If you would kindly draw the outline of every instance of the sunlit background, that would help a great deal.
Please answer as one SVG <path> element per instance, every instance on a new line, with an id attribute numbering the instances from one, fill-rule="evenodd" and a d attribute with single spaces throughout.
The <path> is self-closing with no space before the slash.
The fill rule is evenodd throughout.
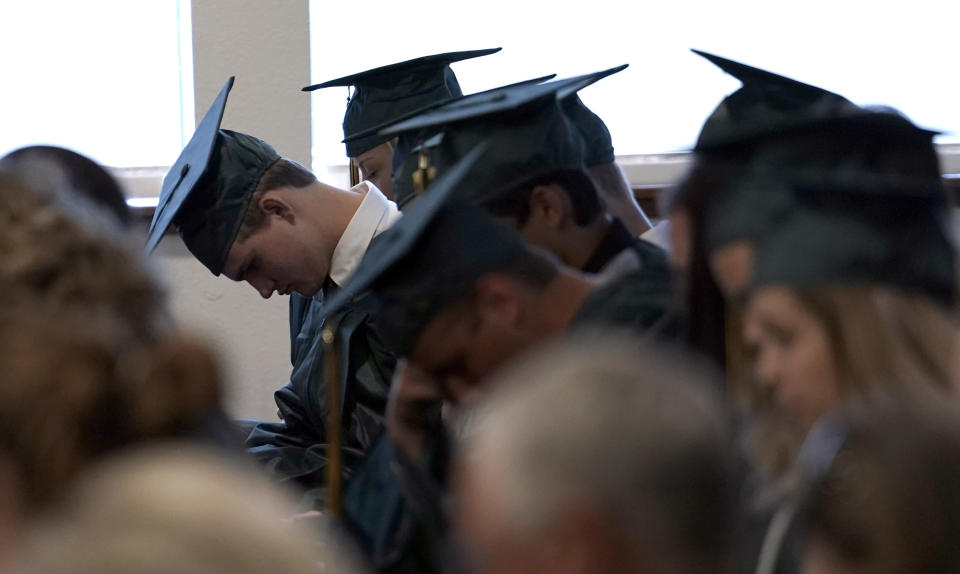
<path id="1" fill-rule="evenodd" d="M 546 74 L 574 75 L 629 62 L 627 70 L 582 91 L 582 99 L 608 123 L 620 156 L 687 150 L 703 121 L 722 96 L 736 88 L 738 83 L 687 50 L 694 46 L 842 93 L 856 102 L 892 104 L 920 124 L 950 132 L 937 140 L 942 143 L 960 142 L 960 74 L 956 73 L 956 23 L 960 21 L 960 2 L 918 0 L 908 3 L 811 0 L 802 4 L 765 0 L 680 0 L 653 3 L 601 0 L 579 3 L 490 0 L 479 5 L 437 0 L 401 3 L 369 0 L 363 3 L 310 0 L 312 76 L 303 83 L 317 82 L 430 53 L 501 46 L 501 53 L 454 65 L 465 93 Z M 26 144 L 49 143 L 71 147 L 114 167 L 165 166 L 173 161 L 194 127 L 189 0 L 35 0 L 3 3 L 0 30 L 4 87 L 0 93 L 0 154 Z M 345 163 L 341 125 L 348 90 L 338 88 L 314 93 L 313 98 L 313 160 L 318 171 Z"/>

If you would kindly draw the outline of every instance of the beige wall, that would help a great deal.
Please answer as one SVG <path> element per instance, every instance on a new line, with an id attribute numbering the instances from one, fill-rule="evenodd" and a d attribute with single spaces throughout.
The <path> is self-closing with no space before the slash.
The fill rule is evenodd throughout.
<path id="1" fill-rule="evenodd" d="M 310 166 L 310 98 L 298 89 L 309 82 L 308 1 L 302 0 L 192 0 L 195 107 L 198 122 L 229 75 L 237 76 L 223 120 L 223 127 L 249 133 L 270 142 L 283 155 Z M 156 263 L 169 288 L 173 312 L 180 325 L 208 336 L 220 349 L 230 383 L 229 406 L 232 416 L 247 418 L 276 419 L 272 392 L 286 381 L 290 373 L 287 298 L 277 296 L 265 301 L 251 287 L 213 276 L 189 254 L 176 235 L 167 235 L 155 255 Z"/>

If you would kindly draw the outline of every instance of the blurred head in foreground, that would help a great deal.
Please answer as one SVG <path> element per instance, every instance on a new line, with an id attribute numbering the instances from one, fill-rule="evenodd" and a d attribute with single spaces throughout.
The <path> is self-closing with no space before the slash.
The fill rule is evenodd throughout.
<path id="1" fill-rule="evenodd" d="M 809 490 L 805 516 L 810 532 L 806 548 L 804 572 L 808 574 L 852 574 L 864 572 L 887 574 L 907 572 L 944 573 L 960 571 L 960 490 L 960 414 L 955 405 L 933 404 L 922 406 L 891 402 L 876 408 L 857 410 L 836 418 L 804 445 L 803 451 Z"/>
<path id="2" fill-rule="evenodd" d="M 170 572 L 205 574 L 234 574 L 272 572 L 290 574 L 317 572 L 352 573 L 330 557 L 335 548 L 326 545 L 326 532 L 313 531 L 288 520 L 296 508 L 290 499 L 248 468 L 219 459 L 209 452 L 176 443 L 128 454 L 99 467 L 84 478 L 68 502 L 33 531 L 14 571 L 24 574 L 76 574 L 87 573 L 146 574 Z"/>
<path id="3" fill-rule="evenodd" d="M 22 307 L 0 309 L 0 444 L 0 460 L 9 471 L 21 515 L 29 517 L 56 502 L 85 468 L 104 457 L 139 443 L 161 439 L 186 438 L 222 445 L 225 421 L 221 403 L 221 377 L 214 357 L 206 345 L 178 337 L 166 337 L 145 345 L 128 337 L 123 323 L 107 312 Z"/>
<path id="4" fill-rule="evenodd" d="M 457 521 L 468 560 L 481 572 L 670 572 L 674 573 L 723 572 L 727 569 L 733 487 L 723 409 L 697 371 L 676 366 L 685 363 L 642 348 L 630 339 L 594 338 L 565 341 L 537 352 L 497 377 L 497 392 L 485 408 L 476 433 L 468 441 L 457 466 Z"/>
<path id="5" fill-rule="evenodd" d="M 0 290 L 6 295 L 3 306 L 57 309 L 78 309 L 93 313 L 102 311 L 113 315 L 127 330 L 130 337 L 149 341 L 169 328 L 163 291 L 148 268 L 138 246 L 98 209 L 87 206 L 82 202 L 67 201 L 59 195 L 28 186 L 22 179 L 0 171 Z"/>
<path id="6" fill-rule="evenodd" d="M 0 168 L 22 177 L 31 187 L 41 189 L 51 193 L 60 194 L 66 201 L 77 200 L 87 202 L 101 210 L 123 228 L 132 225 L 133 219 L 124 194 L 118 182 L 107 170 L 86 156 L 62 147 L 41 145 L 20 148 L 0 158 Z"/>

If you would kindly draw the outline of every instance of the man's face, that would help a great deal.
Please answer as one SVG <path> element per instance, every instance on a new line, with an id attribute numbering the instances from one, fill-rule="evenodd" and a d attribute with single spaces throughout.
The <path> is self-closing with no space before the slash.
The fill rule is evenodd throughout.
<path id="1" fill-rule="evenodd" d="M 375 147 L 353 158 L 358 167 L 361 179 L 373 183 L 388 199 L 393 199 L 391 175 L 393 152 L 393 146 L 389 141 Z"/>
<path id="2" fill-rule="evenodd" d="M 270 215 L 266 226 L 244 240 L 235 242 L 227 256 L 224 273 L 230 280 L 247 282 L 265 298 L 269 298 L 275 291 L 284 296 L 296 291 L 305 296 L 311 296 L 318 292 L 324 283 L 328 274 L 332 249 L 326 251 L 318 241 L 311 241 L 303 224 L 297 225 L 282 218 Z"/>
<path id="3" fill-rule="evenodd" d="M 440 385 L 449 388 L 454 385 L 449 379 L 458 379 L 454 382 L 473 386 L 535 343 L 536 337 L 524 325 L 523 320 L 516 317 L 513 307 L 524 305 L 518 297 L 515 301 L 487 303 L 481 300 L 456 305 L 443 311 L 430 321 L 420 334 L 410 359 L 422 369 L 438 380 Z"/>

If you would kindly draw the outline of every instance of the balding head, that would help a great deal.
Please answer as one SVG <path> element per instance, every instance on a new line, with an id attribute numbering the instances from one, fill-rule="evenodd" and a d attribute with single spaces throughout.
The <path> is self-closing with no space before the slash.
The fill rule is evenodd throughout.
<path id="1" fill-rule="evenodd" d="M 480 561 L 511 561 L 508 556 L 526 561 L 518 570 L 576 571 L 579 565 L 598 571 L 721 572 L 727 554 L 732 485 L 723 408 L 699 372 L 684 366 L 687 358 L 642 349 L 632 340 L 595 337 L 558 343 L 534 354 L 501 375 L 494 385 L 500 390 L 485 407 L 485 417 L 466 447 L 459 466 L 460 516 L 468 540 L 476 544 Z M 492 569 L 511 570 L 502 564 Z"/>

